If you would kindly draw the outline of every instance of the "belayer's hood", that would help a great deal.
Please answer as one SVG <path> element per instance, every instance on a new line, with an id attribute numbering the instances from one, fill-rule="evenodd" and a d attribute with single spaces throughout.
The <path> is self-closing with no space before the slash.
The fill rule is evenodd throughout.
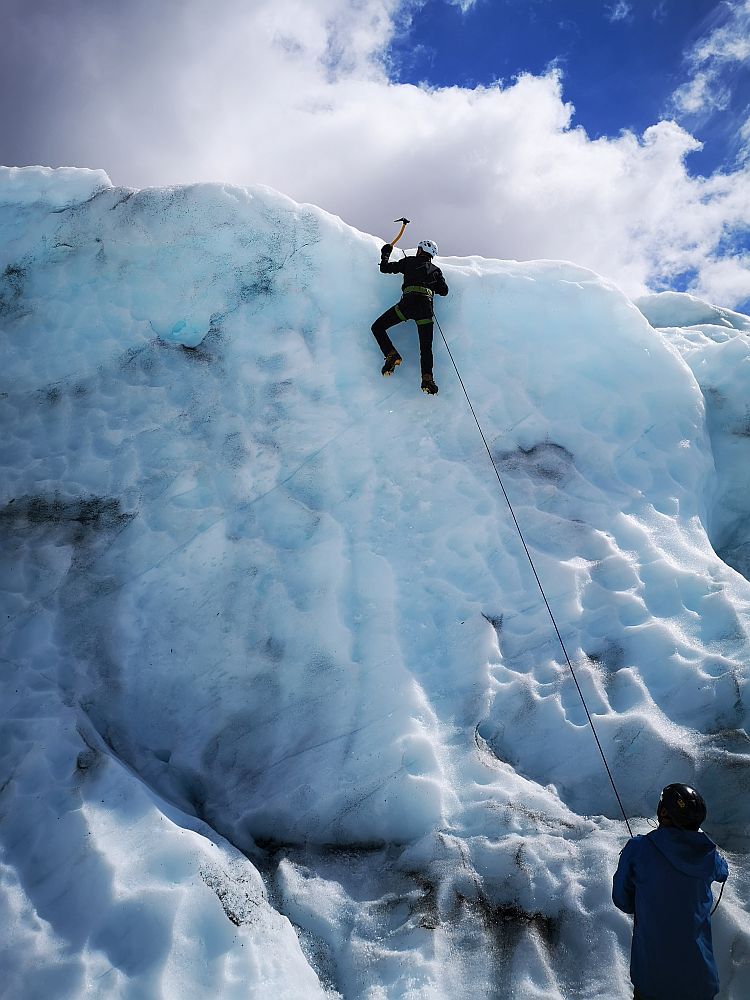
<path id="1" fill-rule="evenodd" d="M 689 876 L 721 882 L 727 879 L 728 871 L 726 863 L 716 850 L 716 846 L 703 831 L 690 831 L 662 826 L 647 836 L 652 845 L 679 871 Z"/>

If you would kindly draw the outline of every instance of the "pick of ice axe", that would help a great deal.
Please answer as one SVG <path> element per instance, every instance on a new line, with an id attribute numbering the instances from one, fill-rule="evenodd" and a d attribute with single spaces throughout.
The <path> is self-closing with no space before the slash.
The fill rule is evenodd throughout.
<path id="1" fill-rule="evenodd" d="M 404 217 L 402 217 L 393 221 L 397 222 L 401 222 L 402 224 L 401 228 L 395 238 L 390 241 L 391 246 L 395 247 L 396 243 L 400 240 L 405 230 L 407 224 L 409 224 L 410 220 Z"/>

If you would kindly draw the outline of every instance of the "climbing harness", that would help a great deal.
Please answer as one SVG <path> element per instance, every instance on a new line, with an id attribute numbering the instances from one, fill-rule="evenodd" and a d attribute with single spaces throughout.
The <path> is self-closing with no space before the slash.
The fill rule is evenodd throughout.
<path id="1" fill-rule="evenodd" d="M 426 318 L 414 320 L 417 326 L 432 324 L 433 320 L 432 316 Z M 397 304 L 394 308 L 396 314 L 401 322 L 405 322 L 409 319 L 403 313 Z"/>
<path id="2" fill-rule="evenodd" d="M 434 320 L 437 325 L 444 343 L 485 446 L 533 573 L 564 655 L 569 669 L 582 703 L 590 726 L 630 837 L 634 836 L 632 830 L 590 713 L 557 624 L 514 511 L 496 464 L 453 355 L 437 318 L 433 313 Z"/>

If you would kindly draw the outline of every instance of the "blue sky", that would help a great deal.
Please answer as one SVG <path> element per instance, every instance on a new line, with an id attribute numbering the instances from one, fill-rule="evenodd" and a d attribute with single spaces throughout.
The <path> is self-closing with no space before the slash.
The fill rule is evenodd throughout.
<path id="1" fill-rule="evenodd" d="M 624 130 L 639 134 L 661 118 L 675 119 L 702 144 L 686 156 L 685 165 L 691 177 L 709 177 L 716 172 L 731 172 L 743 158 L 742 126 L 750 119 L 750 60 L 700 57 L 707 40 L 725 30 L 732 36 L 733 4 L 704 0 L 480 0 L 451 3 L 447 0 L 429 0 L 405 14 L 388 52 L 390 76 L 399 82 L 440 88 L 458 86 L 465 88 L 507 84 L 522 74 L 542 75 L 552 67 L 561 71 L 565 99 L 575 105 L 574 125 L 582 127 L 591 139 L 618 137 Z M 692 75 L 709 67 L 711 94 L 701 107 L 690 107 L 678 97 Z M 720 240 L 719 250 L 736 254 L 750 250 L 750 230 L 738 226 Z M 696 278 L 695 268 L 672 272 L 666 285 L 685 291 Z M 747 297 L 738 304 L 746 310 L 750 304 Z"/>
<path id="2" fill-rule="evenodd" d="M 693 172 L 705 174 L 734 161 L 738 151 L 738 126 L 750 112 L 750 64 L 746 63 L 733 80 L 730 106 L 719 114 L 699 115 L 677 114 L 670 98 L 685 80 L 693 47 L 727 20 L 731 7 L 709 0 L 639 0 L 607 2 L 603 0 L 479 0 L 465 11 L 446 0 L 429 0 L 402 23 L 389 51 L 392 78 L 407 83 L 425 83 L 437 87 L 457 85 L 468 88 L 513 80 L 520 73 L 542 74 L 553 64 L 563 73 L 565 98 L 575 105 L 575 123 L 583 127 L 590 137 L 617 136 L 624 128 L 639 133 L 662 117 L 677 116 L 705 146 L 689 156 L 688 165 Z M 736 68 L 727 66 L 725 76 L 733 74 Z"/>
<path id="3" fill-rule="evenodd" d="M 387 239 L 394 218 L 404 214 L 413 219 L 414 241 L 425 236 L 438 241 L 443 255 L 570 260 L 606 275 L 632 296 L 666 288 L 685 289 L 718 304 L 748 308 L 750 293 L 750 0 L 165 0 L 4 0 L 0 40 L 0 163 L 103 167 L 115 183 L 131 187 L 213 181 L 244 185 L 267 184 L 301 202 L 316 203 L 362 231 Z"/>

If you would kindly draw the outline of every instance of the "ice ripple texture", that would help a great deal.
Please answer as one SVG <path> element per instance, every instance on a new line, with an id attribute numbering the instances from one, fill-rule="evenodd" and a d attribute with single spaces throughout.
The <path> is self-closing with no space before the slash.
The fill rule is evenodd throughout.
<path id="1" fill-rule="evenodd" d="M 398 283 L 377 272 L 379 241 L 268 189 L 214 185 L 133 191 L 112 187 L 100 171 L 29 171 L 0 171 L 2 735 L 0 801 L 0 959 L 7 996 L 23 998 L 505 998 L 628 998 L 629 922 L 610 905 L 610 878 L 627 834 L 579 698 L 485 450 L 441 342 L 436 343 L 437 398 L 420 394 L 416 336 L 409 326 L 393 332 L 405 363 L 386 381 L 368 325 L 398 296 Z M 714 922 L 724 1000 L 750 995 L 748 694 L 750 537 L 749 319 L 682 295 L 651 296 L 634 305 L 614 285 L 572 263 L 440 260 L 452 293 L 438 311 L 548 596 L 634 829 L 644 833 L 663 783 L 694 781 L 710 802 L 709 832 L 729 856 L 732 878 Z"/>

